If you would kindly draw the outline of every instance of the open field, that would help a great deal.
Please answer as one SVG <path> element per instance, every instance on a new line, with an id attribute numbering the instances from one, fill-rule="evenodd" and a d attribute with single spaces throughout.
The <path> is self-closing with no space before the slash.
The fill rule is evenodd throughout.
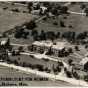
<path id="1" fill-rule="evenodd" d="M 81 15 L 77 14 L 70 14 L 68 15 L 62 15 L 57 17 L 56 19 L 52 19 L 50 18 L 45 21 L 41 21 L 41 22 L 37 24 L 39 26 L 35 29 L 38 30 L 39 30 L 39 32 L 42 30 L 46 31 L 50 31 L 59 32 L 57 31 L 61 32 L 72 31 L 79 33 L 79 32 L 88 31 L 87 27 L 88 28 L 87 22 L 88 24 L 88 17 L 84 16 L 80 14 Z M 76 5 L 70 5 L 69 7 L 69 11 L 80 13 L 82 13 L 82 11 L 80 7 L 82 5 L 78 4 L 74 4 Z M 60 20 L 63 20 L 65 24 L 66 27 L 61 27 L 60 24 Z M 55 21 L 57 21 L 58 25 L 53 25 L 54 20 Z M 72 25 L 72 28 L 69 28 L 70 25 Z M 67 18 L 64 18 L 65 17 Z"/>
<path id="2" fill-rule="evenodd" d="M 19 9 L 19 12 L 24 12 L 22 11 L 28 12 L 27 7 L 28 6 L 22 5 L 18 4 L 20 3 L 16 4 L 13 4 L 9 2 L 5 3 L 6 2 L 0 2 L 0 8 L 3 8 L 1 9 L 8 8 L 6 10 L 12 11 L 10 10 L 17 8 Z"/>
<path id="3" fill-rule="evenodd" d="M 31 20 L 32 19 L 32 15 L 31 14 L 21 13 L 17 13 L 10 11 L 6 10 L 5 12 L 1 7 L 0 10 L 0 32 L 2 33 L 9 30 L 14 28 L 15 26 L 23 24 L 25 22 L 27 22 Z"/>
<path id="4" fill-rule="evenodd" d="M 87 27 L 88 29 L 87 21 L 88 23 L 88 17 L 86 17 L 81 15 L 73 14 L 69 14 L 71 15 L 67 16 L 67 19 L 64 19 L 64 20 L 66 27 L 63 28 L 58 25 L 57 26 L 53 25 L 53 21 L 52 20 L 48 20 L 51 22 L 46 22 L 48 21 L 39 23 L 37 24 L 39 25 L 36 29 L 40 31 L 42 31 L 40 30 L 49 31 L 61 32 L 72 31 L 76 32 L 80 33 L 78 32 L 88 31 Z M 67 26 L 72 25 L 73 27 L 74 28 L 70 28 Z M 59 21 L 60 17 L 58 17 L 58 24 L 60 20 Z"/>

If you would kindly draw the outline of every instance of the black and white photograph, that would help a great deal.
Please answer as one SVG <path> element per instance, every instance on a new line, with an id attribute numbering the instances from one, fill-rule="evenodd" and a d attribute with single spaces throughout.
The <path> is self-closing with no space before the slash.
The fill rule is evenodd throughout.
<path id="1" fill-rule="evenodd" d="M 70 2 L 72 1 L 67 2 L 55 1 L 56 2 L 46 1 L 0 1 L 0 87 L 6 87 L 10 86 L 21 87 L 27 86 L 25 87 L 34 87 L 38 86 L 42 87 L 50 87 L 54 86 L 59 87 L 88 87 L 88 2 L 78 2 Z"/>

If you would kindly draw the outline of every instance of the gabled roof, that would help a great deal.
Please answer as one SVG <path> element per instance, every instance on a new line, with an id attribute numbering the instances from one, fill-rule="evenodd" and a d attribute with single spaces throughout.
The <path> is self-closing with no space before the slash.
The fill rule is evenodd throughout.
<path id="1" fill-rule="evenodd" d="M 82 65 L 83 65 L 87 63 L 88 61 L 88 57 L 86 57 L 84 58 L 80 61 L 81 66 Z"/>

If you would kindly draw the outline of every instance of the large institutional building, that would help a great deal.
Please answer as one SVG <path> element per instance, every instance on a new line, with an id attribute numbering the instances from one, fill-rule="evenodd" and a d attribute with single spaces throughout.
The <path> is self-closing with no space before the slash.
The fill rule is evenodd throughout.
<path id="1" fill-rule="evenodd" d="M 62 51 L 60 50 L 65 49 L 65 51 L 69 48 L 70 48 L 69 44 L 65 41 L 61 42 L 63 41 L 57 42 L 53 42 L 49 40 L 47 41 L 36 41 L 32 44 L 33 48 L 33 51 L 37 52 L 43 50 L 47 52 L 50 48 L 52 50 L 55 56 L 58 56 L 59 51 Z"/>

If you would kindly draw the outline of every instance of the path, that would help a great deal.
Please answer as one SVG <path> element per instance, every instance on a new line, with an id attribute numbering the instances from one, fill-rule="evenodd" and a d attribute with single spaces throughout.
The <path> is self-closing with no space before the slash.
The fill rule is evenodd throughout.
<path id="1" fill-rule="evenodd" d="M 84 15 L 85 17 L 86 13 L 80 13 L 71 11 L 67 11 L 72 14 L 83 15 Z"/>

